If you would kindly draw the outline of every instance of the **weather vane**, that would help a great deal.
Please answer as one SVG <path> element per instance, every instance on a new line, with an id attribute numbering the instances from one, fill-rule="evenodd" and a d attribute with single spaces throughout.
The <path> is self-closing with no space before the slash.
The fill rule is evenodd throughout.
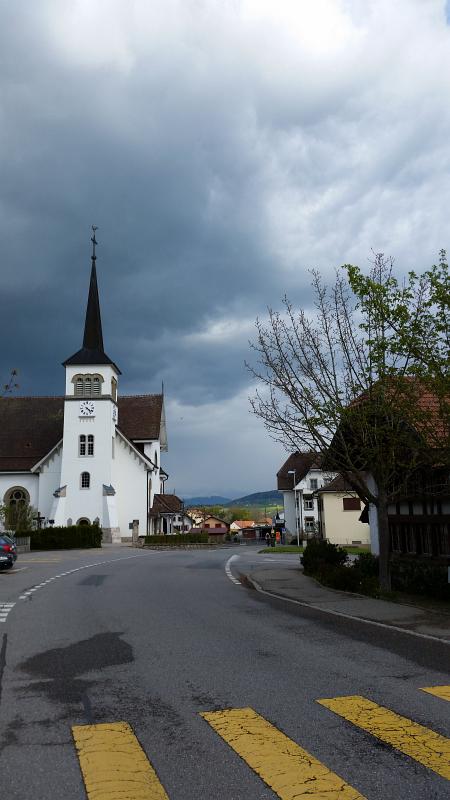
<path id="1" fill-rule="evenodd" d="M 97 244 L 95 233 L 98 228 L 98 226 L 92 225 L 91 227 L 93 232 L 93 236 L 91 237 L 91 241 L 93 245 L 93 249 L 91 258 L 93 259 L 91 260 L 96 260 L 96 257 L 95 248 Z"/>

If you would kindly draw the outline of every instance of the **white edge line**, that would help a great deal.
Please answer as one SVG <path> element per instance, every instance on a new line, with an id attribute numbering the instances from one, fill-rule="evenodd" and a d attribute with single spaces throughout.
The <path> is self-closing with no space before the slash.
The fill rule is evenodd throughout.
<path id="1" fill-rule="evenodd" d="M 401 627 L 375 621 L 327 609 L 311 604 L 286 597 L 263 589 L 254 579 L 247 576 L 247 578 L 253 585 L 258 592 L 271 597 L 298 605 L 303 607 L 312 609 L 330 615 L 382 628 L 387 630 L 400 632 L 404 634 L 421 638 L 445 644 L 450 646 L 450 640 L 443 639 L 432 635 L 411 631 Z"/>
<path id="2" fill-rule="evenodd" d="M 239 558 L 238 554 L 234 554 L 234 555 L 230 557 L 226 563 L 225 568 L 225 572 L 227 576 L 233 583 L 237 585 L 242 586 L 241 582 L 232 575 L 230 565 L 234 560 Z"/>

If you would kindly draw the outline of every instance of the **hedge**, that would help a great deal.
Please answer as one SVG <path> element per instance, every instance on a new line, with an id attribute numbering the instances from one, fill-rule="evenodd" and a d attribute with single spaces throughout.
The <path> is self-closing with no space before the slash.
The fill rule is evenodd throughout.
<path id="1" fill-rule="evenodd" d="M 80 549 L 83 548 L 96 548 L 101 547 L 102 535 L 102 530 L 97 526 L 74 525 L 65 527 L 52 527 L 24 532 L 17 532 L 18 536 L 30 536 L 30 550 Z"/>
<path id="2" fill-rule="evenodd" d="M 208 543 L 208 533 L 183 533 L 185 534 L 163 535 L 150 535 L 145 537 L 145 544 L 150 545 L 155 545 L 162 544 L 170 546 L 176 546 L 180 544 L 187 544 Z"/>
<path id="3" fill-rule="evenodd" d="M 391 568 L 392 588 L 401 591 L 411 594 L 422 595 L 445 601 L 450 601 L 450 585 L 448 581 L 448 569 L 446 564 L 440 564 L 432 561 L 428 562 L 423 559 L 393 558 L 391 562 Z"/>

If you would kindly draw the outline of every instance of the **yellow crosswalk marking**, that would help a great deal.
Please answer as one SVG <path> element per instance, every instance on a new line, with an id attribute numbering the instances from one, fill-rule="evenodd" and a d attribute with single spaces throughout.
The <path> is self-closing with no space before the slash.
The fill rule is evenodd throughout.
<path id="1" fill-rule="evenodd" d="M 212 727 L 282 800 L 291 800 L 306 797 L 310 800 L 366 800 L 361 794 L 329 769 L 250 708 L 242 708 L 200 714 Z"/>
<path id="2" fill-rule="evenodd" d="M 72 730 L 80 764 L 89 800 L 152 800 L 168 800 L 168 797 L 155 772 L 142 749 L 130 726 L 124 722 L 79 726 L 73 726 Z"/>
<path id="3" fill-rule="evenodd" d="M 370 733 L 377 738 L 391 745 L 398 750 L 414 759 L 443 777 L 450 780 L 450 739 L 443 736 L 387 709 L 361 696 L 350 696 L 318 700 L 318 702 L 340 716 Z"/>
<path id="4" fill-rule="evenodd" d="M 445 700 L 450 701 L 450 686 L 438 686 L 434 687 L 423 687 L 421 690 Z"/>

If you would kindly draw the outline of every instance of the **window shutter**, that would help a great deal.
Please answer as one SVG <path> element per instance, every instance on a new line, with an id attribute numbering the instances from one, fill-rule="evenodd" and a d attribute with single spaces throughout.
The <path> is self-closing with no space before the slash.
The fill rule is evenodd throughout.
<path id="1" fill-rule="evenodd" d="M 360 498 L 348 497 L 343 497 L 343 511 L 356 510 L 360 510 L 361 506 Z"/>

